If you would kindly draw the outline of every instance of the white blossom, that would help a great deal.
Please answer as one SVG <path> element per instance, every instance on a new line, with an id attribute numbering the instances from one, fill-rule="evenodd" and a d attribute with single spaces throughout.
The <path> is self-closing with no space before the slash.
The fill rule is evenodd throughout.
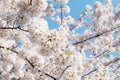
<path id="1" fill-rule="evenodd" d="M 70 14 L 70 8 L 68 5 L 68 0 L 0 0 L 0 80 L 54 80 L 108 80 L 112 79 L 113 80 L 118 80 L 119 75 L 120 71 L 119 69 L 120 65 L 120 59 L 118 55 L 116 58 L 116 54 L 119 55 L 120 49 L 120 23 L 119 14 L 120 10 L 118 8 L 115 12 L 112 4 L 112 0 L 106 0 L 106 3 L 104 4 L 98 1 L 95 2 L 93 8 L 87 3 L 86 8 L 81 14 L 79 19 L 74 19 Z M 49 22 L 47 22 L 46 18 L 49 18 L 58 23 L 58 28 L 49 30 Z M 77 28 L 78 29 L 82 30 L 83 26 L 85 28 L 84 32 L 81 34 L 76 33 Z M 91 23 L 86 19 L 90 19 Z M 58 5 L 55 9 L 55 5 Z M 114 35 L 117 37 L 114 39 Z"/>

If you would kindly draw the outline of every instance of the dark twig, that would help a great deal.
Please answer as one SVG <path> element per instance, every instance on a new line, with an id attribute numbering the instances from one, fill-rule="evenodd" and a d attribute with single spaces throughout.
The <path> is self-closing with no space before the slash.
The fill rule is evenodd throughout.
<path id="1" fill-rule="evenodd" d="M 18 29 L 26 32 L 30 32 L 27 30 L 25 30 L 19 27 Z"/>
<path id="2" fill-rule="evenodd" d="M 30 3 L 28 4 L 32 5 L 32 2 L 34 1 L 30 0 Z"/>
<path id="3" fill-rule="evenodd" d="M 97 58 L 103 55 L 107 52 L 109 51 L 107 50 L 105 51 L 100 54 L 94 57 Z"/>
<path id="4" fill-rule="evenodd" d="M 16 51 L 12 48 L 11 50 L 11 48 L 7 48 L 2 46 L 0 46 L 0 48 L 9 50 L 17 54 L 18 54 L 20 53 Z M 32 67 L 33 69 L 34 67 L 34 66 L 26 57 L 25 59 Z"/>
<path id="5" fill-rule="evenodd" d="M 72 44 L 75 45 L 86 42 L 87 40 L 90 40 L 99 37 L 105 34 L 115 30 L 115 29 L 119 28 L 119 26 L 106 31 L 103 31 L 103 32 L 102 31 L 99 33 L 91 37 L 89 37 L 85 39 Z M 102 33 L 101 32 L 102 32 Z"/>
<path id="6" fill-rule="evenodd" d="M 70 66 L 67 66 L 62 72 L 58 79 L 56 80 L 60 80 L 61 78 L 65 72 Z"/>
<path id="7" fill-rule="evenodd" d="M 20 27 L 0 27 L 0 29 L 12 29 L 10 30 L 18 29 L 22 31 L 29 32 L 28 30 L 25 30 Z"/>
<path id="8" fill-rule="evenodd" d="M 25 58 L 25 59 L 32 67 L 32 68 L 36 67 L 32 64 L 34 63 L 31 63 L 29 59 Z"/>
<path id="9" fill-rule="evenodd" d="M 40 72 L 41 72 L 54 80 L 57 80 L 55 77 L 47 73 L 43 72 L 40 70 L 37 71 Z M 29 59 L 25 58 L 26 60 L 32 67 L 33 68 L 36 66 L 32 65 L 34 64 L 30 62 Z"/>
<path id="10" fill-rule="evenodd" d="M 53 76 L 40 70 L 37 71 L 40 72 L 53 79 L 54 80 L 58 80 Z"/>
<path id="11" fill-rule="evenodd" d="M 119 59 L 120 61 L 120 58 L 118 57 L 108 62 L 104 63 L 105 66 L 107 66 L 118 61 Z"/>
<path id="12" fill-rule="evenodd" d="M 12 48 L 13 49 L 9 48 L 8 48 L 1 46 L 0 47 L 0 48 L 9 50 L 17 54 L 19 53 Z"/>
<path id="13" fill-rule="evenodd" d="M 119 60 L 120 60 L 120 58 L 116 58 L 104 64 L 105 66 L 109 66 L 111 63 L 115 63 L 116 62 Z M 83 75 L 81 78 L 83 78 L 88 75 L 98 70 L 97 68 Z M 119 65 L 118 67 L 120 67 Z"/>
<path id="14" fill-rule="evenodd" d="M 58 80 L 56 78 L 51 75 L 47 73 L 43 73 L 46 75 L 52 78 L 54 80 Z"/>
<path id="15" fill-rule="evenodd" d="M 114 71 L 114 74 L 120 67 L 120 63 Z"/>
<path id="16" fill-rule="evenodd" d="M 86 74 L 85 74 L 80 78 L 82 78 L 98 70 L 96 69 L 98 68 L 94 69 Z"/>
<path id="17" fill-rule="evenodd" d="M 63 14 L 62 5 L 60 5 L 61 11 L 61 23 L 62 25 L 63 18 Z"/>

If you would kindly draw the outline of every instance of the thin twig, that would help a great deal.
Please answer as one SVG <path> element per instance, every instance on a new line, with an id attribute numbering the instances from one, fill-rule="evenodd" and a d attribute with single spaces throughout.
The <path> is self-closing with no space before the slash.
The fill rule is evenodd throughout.
<path id="1" fill-rule="evenodd" d="M 85 74 L 80 78 L 82 78 L 98 70 L 96 69 L 98 68 L 94 69 L 86 74 Z"/>
<path id="2" fill-rule="evenodd" d="M 61 24 L 62 26 L 63 14 L 62 5 L 60 5 L 61 11 Z"/>
<path id="3" fill-rule="evenodd" d="M 107 66 L 118 61 L 119 59 L 120 61 L 120 58 L 118 57 L 108 62 L 104 63 L 105 66 Z"/>
<path id="4" fill-rule="evenodd" d="M 107 52 L 109 51 L 107 50 L 105 51 L 100 54 L 94 57 L 97 58 L 103 55 Z"/>
<path id="5" fill-rule="evenodd" d="M 114 74 L 120 67 L 120 63 L 114 71 Z"/>
<path id="6" fill-rule="evenodd" d="M 12 48 L 13 49 L 9 48 L 8 48 L 1 46 L 0 47 L 0 48 L 9 50 L 17 54 L 19 53 Z"/>
<path id="7" fill-rule="evenodd" d="M 32 64 L 34 63 L 31 63 L 29 59 L 25 58 L 25 59 L 32 67 L 32 68 L 36 67 Z"/>
<path id="8" fill-rule="evenodd" d="M 54 80 L 58 80 L 56 78 L 51 75 L 47 73 L 43 73 L 46 75 L 52 78 Z"/>
<path id="9" fill-rule="evenodd" d="M 10 30 L 18 29 L 22 31 L 29 32 L 28 30 L 25 30 L 20 27 L 0 27 L 0 29 L 12 29 Z"/>
<path id="10" fill-rule="evenodd" d="M 17 28 L 20 30 L 27 32 L 30 32 L 27 30 L 25 30 L 21 28 Z"/>
<path id="11" fill-rule="evenodd" d="M 40 72 L 53 79 L 54 80 L 58 80 L 53 76 L 40 70 L 37 71 Z"/>
<path id="12" fill-rule="evenodd" d="M 62 72 L 58 79 L 56 80 L 60 80 L 61 78 L 65 72 L 70 66 L 67 66 Z"/>

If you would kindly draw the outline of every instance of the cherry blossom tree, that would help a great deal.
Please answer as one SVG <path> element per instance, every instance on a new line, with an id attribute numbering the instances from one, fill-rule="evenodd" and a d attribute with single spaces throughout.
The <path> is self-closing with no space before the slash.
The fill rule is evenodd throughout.
<path id="1" fill-rule="evenodd" d="M 67 4 L 69 0 L 0 0 L 0 80 L 120 80 L 120 57 L 115 57 L 110 53 L 115 52 L 120 52 L 120 7 L 113 7 L 111 0 L 106 0 L 105 5 L 100 2 L 96 1 L 93 8 L 89 5 L 86 5 L 86 8 L 76 21 L 70 14 L 69 16 L 70 8 Z M 48 23 L 45 18 L 49 17 L 57 23 L 59 24 L 59 28 L 51 30 L 49 30 Z M 78 34 L 74 31 L 83 26 L 87 28 L 83 34 Z M 90 52 L 92 54 L 90 56 L 86 55 L 86 52 Z M 91 19 L 91 24 L 85 19 Z M 113 37 L 116 35 L 117 37 L 114 41 Z M 57 4 L 58 5 L 56 8 L 53 6 Z M 65 13 L 68 16 L 64 16 Z"/>

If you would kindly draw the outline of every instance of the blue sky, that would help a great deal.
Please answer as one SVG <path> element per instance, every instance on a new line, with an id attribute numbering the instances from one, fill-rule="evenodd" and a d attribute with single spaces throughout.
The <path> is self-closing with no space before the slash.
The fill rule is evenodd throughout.
<path id="1" fill-rule="evenodd" d="M 71 14 L 74 18 L 78 18 L 81 12 L 85 10 L 86 4 L 93 5 L 95 1 L 99 1 L 103 3 L 105 3 L 105 0 L 70 0 L 68 4 L 70 6 L 71 10 L 70 16 Z M 120 5 L 120 0 L 112 0 L 112 1 L 114 8 L 117 4 L 118 2 Z"/>
<path id="2" fill-rule="evenodd" d="M 68 6 L 69 5 L 71 9 L 71 11 L 69 15 L 71 15 L 73 18 L 78 19 L 81 13 L 85 10 L 86 4 L 92 5 L 92 7 L 95 1 L 99 1 L 103 3 L 105 3 L 105 0 L 69 0 Z M 48 18 L 45 19 L 48 21 L 49 29 L 52 29 L 60 27 L 59 26 L 56 22 Z M 116 7 L 119 2 L 120 5 L 120 0 L 112 0 L 113 6 Z M 82 28 L 76 32 L 84 33 L 82 32 L 86 29 L 84 27 L 80 27 Z"/>

